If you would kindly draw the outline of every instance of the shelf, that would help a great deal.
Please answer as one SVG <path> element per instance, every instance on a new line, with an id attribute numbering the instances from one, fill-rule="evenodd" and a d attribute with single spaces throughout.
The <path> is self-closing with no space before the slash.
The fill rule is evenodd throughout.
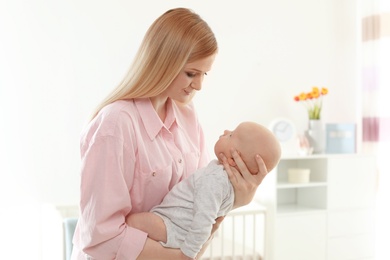
<path id="1" fill-rule="evenodd" d="M 326 182 L 318 182 L 300 183 L 294 183 L 284 182 L 280 182 L 277 184 L 277 188 L 280 189 L 298 188 L 318 187 L 328 186 Z"/>
<path id="2" fill-rule="evenodd" d="M 302 160 L 319 159 L 325 159 L 329 157 L 329 155 L 323 154 L 315 154 L 304 156 L 297 155 L 291 154 L 287 155 L 283 155 L 281 159 L 282 160 Z"/>
<path id="3" fill-rule="evenodd" d="M 253 201 L 247 205 L 240 207 L 229 212 L 229 216 L 239 215 L 243 215 L 248 214 L 246 215 L 253 214 L 258 214 L 262 213 L 262 214 L 266 213 L 266 209 L 267 210 L 265 206 L 255 201 Z"/>
<path id="4" fill-rule="evenodd" d="M 277 214 L 291 214 L 300 213 L 298 214 L 305 213 L 322 212 L 326 212 L 326 209 L 322 208 L 311 207 L 294 204 L 282 204 L 277 206 Z"/>
<path id="5" fill-rule="evenodd" d="M 340 158 L 352 158 L 360 156 L 364 157 L 368 155 L 362 154 L 352 153 L 350 154 L 315 154 L 304 156 L 292 154 L 287 154 L 282 156 L 281 160 L 302 160 L 321 159 Z"/>
<path id="6" fill-rule="evenodd" d="M 281 159 L 270 178 L 265 181 L 261 191 L 260 202 L 267 206 L 270 231 L 265 240 L 270 245 L 266 248 L 270 253 L 265 258 L 275 260 L 304 259 L 313 259 L 330 260 L 341 255 L 345 258 L 362 259 L 367 256 L 371 259 L 372 246 L 367 241 L 372 238 L 368 235 L 363 238 L 362 234 L 373 234 L 373 204 L 375 206 L 376 158 L 370 155 L 354 154 L 318 154 L 309 156 L 285 156 Z M 290 182 L 289 169 L 310 169 L 309 181 L 305 183 L 296 183 Z M 303 244 L 307 246 L 305 250 L 298 250 Z M 352 249 L 356 247 L 360 247 L 358 251 Z M 353 256 L 349 254 L 353 251 Z"/>

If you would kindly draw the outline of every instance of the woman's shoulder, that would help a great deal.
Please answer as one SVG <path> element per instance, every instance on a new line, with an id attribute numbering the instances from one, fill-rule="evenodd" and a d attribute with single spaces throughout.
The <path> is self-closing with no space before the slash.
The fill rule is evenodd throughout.
<path id="1" fill-rule="evenodd" d="M 109 118 L 114 117 L 120 116 L 122 113 L 127 114 L 131 113 L 131 110 L 135 109 L 135 104 L 134 100 L 118 100 L 116 101 L 111 103 L 102 108 L 98 115 L 98 116 L 109 117 Z"/>
<path id="2" fill-rule="evenodd" d="M 118 100 L 106 106 L 101 110 L 97 116 L 97 122 L 101 125 L 105 125 L 113 127 L 122 125 L 123 124 L 127 124 L 131 122 L 131 117 L 136 114 L 136 108 L 133 100 Z"/>
<path id="3" fill-rule="evenodd" d="M 109 104 L 102 108 L 94 119 L 89 123 L 84 132 L 84 134 L 89 136 L 94 135 L 95 137 L 108 136 L 116 136 L 120 135 L 121 129 L 131 127 L 133 121 L 132 118 L 136 109 L 133 100 L 119 100 Z"/>

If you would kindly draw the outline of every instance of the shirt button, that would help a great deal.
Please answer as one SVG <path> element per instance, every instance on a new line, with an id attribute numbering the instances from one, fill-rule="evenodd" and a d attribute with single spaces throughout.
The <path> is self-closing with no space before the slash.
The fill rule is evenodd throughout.
<path id="1" fill-rule="evenodd" d="M 181 163 L 182 163 L 182 159 L 179 159 L 178 162 Z"/>
<path id="2" fill-rule="evenodd" d="M 156 176 L 156 172 L 153 172 L 152 175 L 153 177 Z"/>

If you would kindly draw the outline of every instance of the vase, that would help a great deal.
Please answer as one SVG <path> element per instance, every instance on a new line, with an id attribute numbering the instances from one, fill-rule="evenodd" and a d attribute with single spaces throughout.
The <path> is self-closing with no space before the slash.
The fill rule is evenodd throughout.
<path id="1" fill-rule="evenodd" d="M 322 121 L 320 120 L 309 120 L 308 129 L 305 133 L 310 145 L 313 149 L 313 153 L 315 154 L 319 154 L 324 152 L 325 148 L 325 134 Z"/>

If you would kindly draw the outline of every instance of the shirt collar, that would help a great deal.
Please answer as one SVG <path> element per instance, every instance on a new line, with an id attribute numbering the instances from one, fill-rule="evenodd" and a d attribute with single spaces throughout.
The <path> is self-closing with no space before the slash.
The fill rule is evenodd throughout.
<path id="1" fill-rule="evenodd" d="M 175 102 L 168 98 L 167 108 L 167 112 L 166 116 L 165 123 L 163 123 L 158 115 L 155 110 L 149 98 L 143 98 L 141 99 L 135 99 L 135 103 L 139 112 L 139 114 L 144 125 L 145 129 L 149 136 L 150 140 L 154 140 L 161 130 L 163 128 L 170 130 L 173 125 L 175 125 L 176 121 L 177 110 Z"/>

